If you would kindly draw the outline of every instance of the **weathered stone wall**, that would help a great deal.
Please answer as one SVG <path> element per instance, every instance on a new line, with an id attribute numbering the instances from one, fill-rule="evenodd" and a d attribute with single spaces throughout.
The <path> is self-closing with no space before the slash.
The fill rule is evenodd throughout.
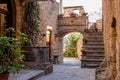
<path id="1" fill-rule="evenodd" d="M 82 26 L 58 26 L 57 30 L 58 28 L 58 36 L 62 37 L 71 32 L 82 32 L 83 33 L 86 28 L 86 25 Z"/>
<path id="2" fill-rule="evenodd" d="M 120 1 L 118 0 L 102 0 L 103 2 L 102 1 L 103 7 L 103 18 L 104 34 L 104 39 L 105 49 L 105 53 L 107 61 L 107 65 L 109 70 L 109 75 L 108 73 L 110 80 L 120 80 L 120 74 L 119 70 L 120 71 L 119 67 L 120 63 L 120 55 L 119 57 L 120 51 L 119 47 L 120 45 L 120 23 L 119 25 L 120 21 Z"/>
<path id="3" fill-rule="evenodd" d="M 39 45 L 38 47 L 46 47 L 47 46 L 46 41 L 46 37 L 47 33 L 46 35 L 47 30 L 50 30 L 51 34 L 51 35 L 50 39 L 51 37 L 50 43 L 52 43 L 48 46 L 50 46 L 50 50 L 49 50 L 51 54 L 50 55 L 42 56 L 43 57 L 49 56 L 51 58 L 47 61 L 49 62 L 50 62 L 50 63 L 43 66 L 42 66 L 45 70 L 47 72 L 45 72 L 46 74 L 49 73 L 49 68 L 51 73 L 52 71 L 52 65 L 54 49 L 55 42 L 53 41 L 55 41 L 55 37 L 57 22 L 57 16 L 58 12 L 57 14 L 58 10 L 57 12 L 58 8 L 57 3 L 55 0 L 49 0 L 47 1 L 39 1 L 40 7 L 40 26 L 39 28 L 40 32 L 40 36 L 41 36 L 38 42 L 38 46 Z M 25 6 L 21 5 L 21 3 L 17 0 L 15 0 L 15 14 L 17 15 L 13 16 L 16 18 L 15 22 L 16 20 L 15 26 L 16 24 L 16 30 L 21 30 L 23 22 L 22 23 L 24 16 L 24 12 Z M 27 64 L 27 60 L 25 64 L 30 68 L 31 66 L 32 69 L 37 68 L 35 69 L 40 68 L 41 68 L 41 65 L 40 63 L 35 61 L 36 62 L 34 65 L 34 62 L 28 63 Z M 33 57 L 30 58 L 31 60 L 35 58 Z M 36 56 L 36 59 L 40 58 Z M 27 55 L 28 57 L 31 55 Z M 37 55 L 39 53 L 38 51 Z M 44 63 L 43 60 L 42 62 Z M 30 67 L 29 66 L 30 64 Z"/>
<path id="4" fill-rule="evenodd" d="M 53 55 L 55 47 L 56 42 L 55 41 L 55 36 L 57 24 L 57 20 L 58 10 L 58 2 L 57 4 L 56 0 L 49 0 L 47 1 L 42 1 L 38 2 L 40 3 L 40 28 L 39 26 L 41 33 L 42 34 L 46 34 L 47 30 L 50 30 L 51 32 L 51 42 L 50 40 L 51 43 L 50 45 L 51 49 L 51 54 L 52 52 L 51 56 L 53 60 Z M 46 42 L 46 36 L 45 36 L 39 40 L 40 44 L 40 46 L 46 46 L 47 45 Z"/>
<path id="5" fill-rule="evenodd" d="M 81 52 L 83 44 L 83 40 L 81 39 L 80 38 L 77 42 L 77 55 L 80 60 L 82 59 L 82 52 Z"/>
<path id="6" fill-rule="evenodd" d="M 50 43 L 51 42 L 50 48 L 49 52 L 50 50 L 52 54 L 50 56 L 51 59 L 49 61 L 51 60 L 52 62 L 53 57 L 52 53 L 53 54 L 55 42 L 53 41 L 55 41 L 55 37 L 57 22 L 57 13 L 58 15 L 57 11 L 58 13 L 57 9 L 58 11 L 57 6 L 58 8 L 56 0 L 49 0 L 47 1 L 42 1 L 44 2 L 40 1 L 39 4 L 40 2 L 40 8 L 41 12 L 40 17 L 40 25 L 39 30 L 40 28 L 41 34 L 42 34 L 46 35 L 47 29 L 48 31 L 47 27 L 51 27 L 50 32 L 51 30 L 51 39 Z M 11 0 L 12 4 L 13 16 L 13 21 L 14 19 L 13 24 L 14 26 L 13 27 L 17 30 L 15 31 L 20 31 L 22 28 L 23 23 L 24 19 L 23 19 L 25 15 L 24 14 L 25 5 L 21 5 L 21 0 Z M 45 36 L 41 36 L 43 37 L 40 39 L 41 43 L 40 47 L 42 46 L 46 47 L 46 40 Z M 46 68 L 46 70 L 49 70 L 49 67 L 51 71 L 52 69 L 52 65 L 50 62 L 50 65 L 49 63 L 47 67 L 47 63 L 45 66 L 44 64 L 44 68 Z M 31 58 L 29 57 L 31 60 L 35 58 L 35 57 Z M 39 67 L 40 67 L 40 65 L 36 65 L 35 66 Z M 19 36 L 17 33 L 17 37 L 19 38 Z M 38 60 L 39 57 L 36 58 Z M 35 62 L 31 63 L 32 64 L 35 64 L 33 63 Z M 42 38 L 44 40 L 41 40 Z M 31 50 L 30 47 L 29 49 Z M 47 57 L 49 56 L 48 54 Z M 46 56 L 41 56 L 44 57 Z M 30 56 L 29 54 L 28 56 Z M 33 67 L 34 65 L 32 65 Z"/>
<path id="7" fill-rule="evenodd" d="M 60 26 L 64 25 L 63 26 L 67 25 L 65 26 L 74 26 L 72 25 L 78 26 L 76 25 L 81 26 L 79 25 L 84 26 L 85 25 L 86 27 L 86 24 L 87 20 L 85 19 L 87 19 L 86 16 L 81 16 L 79 17 L 65 17 L 58 19 L 58 25 Z"/>

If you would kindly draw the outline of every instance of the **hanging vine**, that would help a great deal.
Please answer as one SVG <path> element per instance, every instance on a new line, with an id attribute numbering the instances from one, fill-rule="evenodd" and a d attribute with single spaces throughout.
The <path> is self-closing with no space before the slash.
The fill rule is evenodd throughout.
<path id="1" fill-rule="evenodd" d="M 29 38 L 29 44 L 26 45 L 31 46 L 36 46 L 37 42 L 37 41 L 39 38 L 40 32 L 39 28 L 40 18 L 40 6 L 38 2 L 31 2 L 25 5 L 25 12 L 24 16 L 23 29 L 22 28 L 23 32 L 27 34 Z"/>

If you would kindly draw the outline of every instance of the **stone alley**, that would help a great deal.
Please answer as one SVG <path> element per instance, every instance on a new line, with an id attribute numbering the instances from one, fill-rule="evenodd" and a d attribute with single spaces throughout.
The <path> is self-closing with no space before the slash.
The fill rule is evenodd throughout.
<path id="1" fill-rule="evenodd" d="M 77 58 L 64 58 L 64 63 L 55 65 L 53 67 L 53 71 L 54 69 L 53 73 L 50 74 L 46 76 L 44 76 L 36 80 L 95 80 L 95 69 L 91 69 L 83 68 L 80 67 L 81 63 L 80 62 Z"/>

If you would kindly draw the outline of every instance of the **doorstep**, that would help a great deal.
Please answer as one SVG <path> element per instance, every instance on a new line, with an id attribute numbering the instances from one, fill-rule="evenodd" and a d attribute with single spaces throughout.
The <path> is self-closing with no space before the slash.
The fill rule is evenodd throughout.
<path id="1" fill-rule="evenodd" d="M 31 70 L 23 69 L 19 71 L 19 73 L 14 74 L 12 73 L 11 72 L 8 80 L 36 80 L 37 78 L 41 78 L 40 77 L 45 75 L 44 70 Z"/>

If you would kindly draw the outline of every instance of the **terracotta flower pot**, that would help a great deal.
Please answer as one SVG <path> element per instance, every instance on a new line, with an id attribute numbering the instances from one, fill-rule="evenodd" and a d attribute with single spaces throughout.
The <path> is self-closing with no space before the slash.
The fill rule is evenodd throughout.
<path id="1" fill-rule="evenodd" d="M 8 80 L 9 76 L 9 72 L 2 74 L 0 74 L 0 80 Z"/>

